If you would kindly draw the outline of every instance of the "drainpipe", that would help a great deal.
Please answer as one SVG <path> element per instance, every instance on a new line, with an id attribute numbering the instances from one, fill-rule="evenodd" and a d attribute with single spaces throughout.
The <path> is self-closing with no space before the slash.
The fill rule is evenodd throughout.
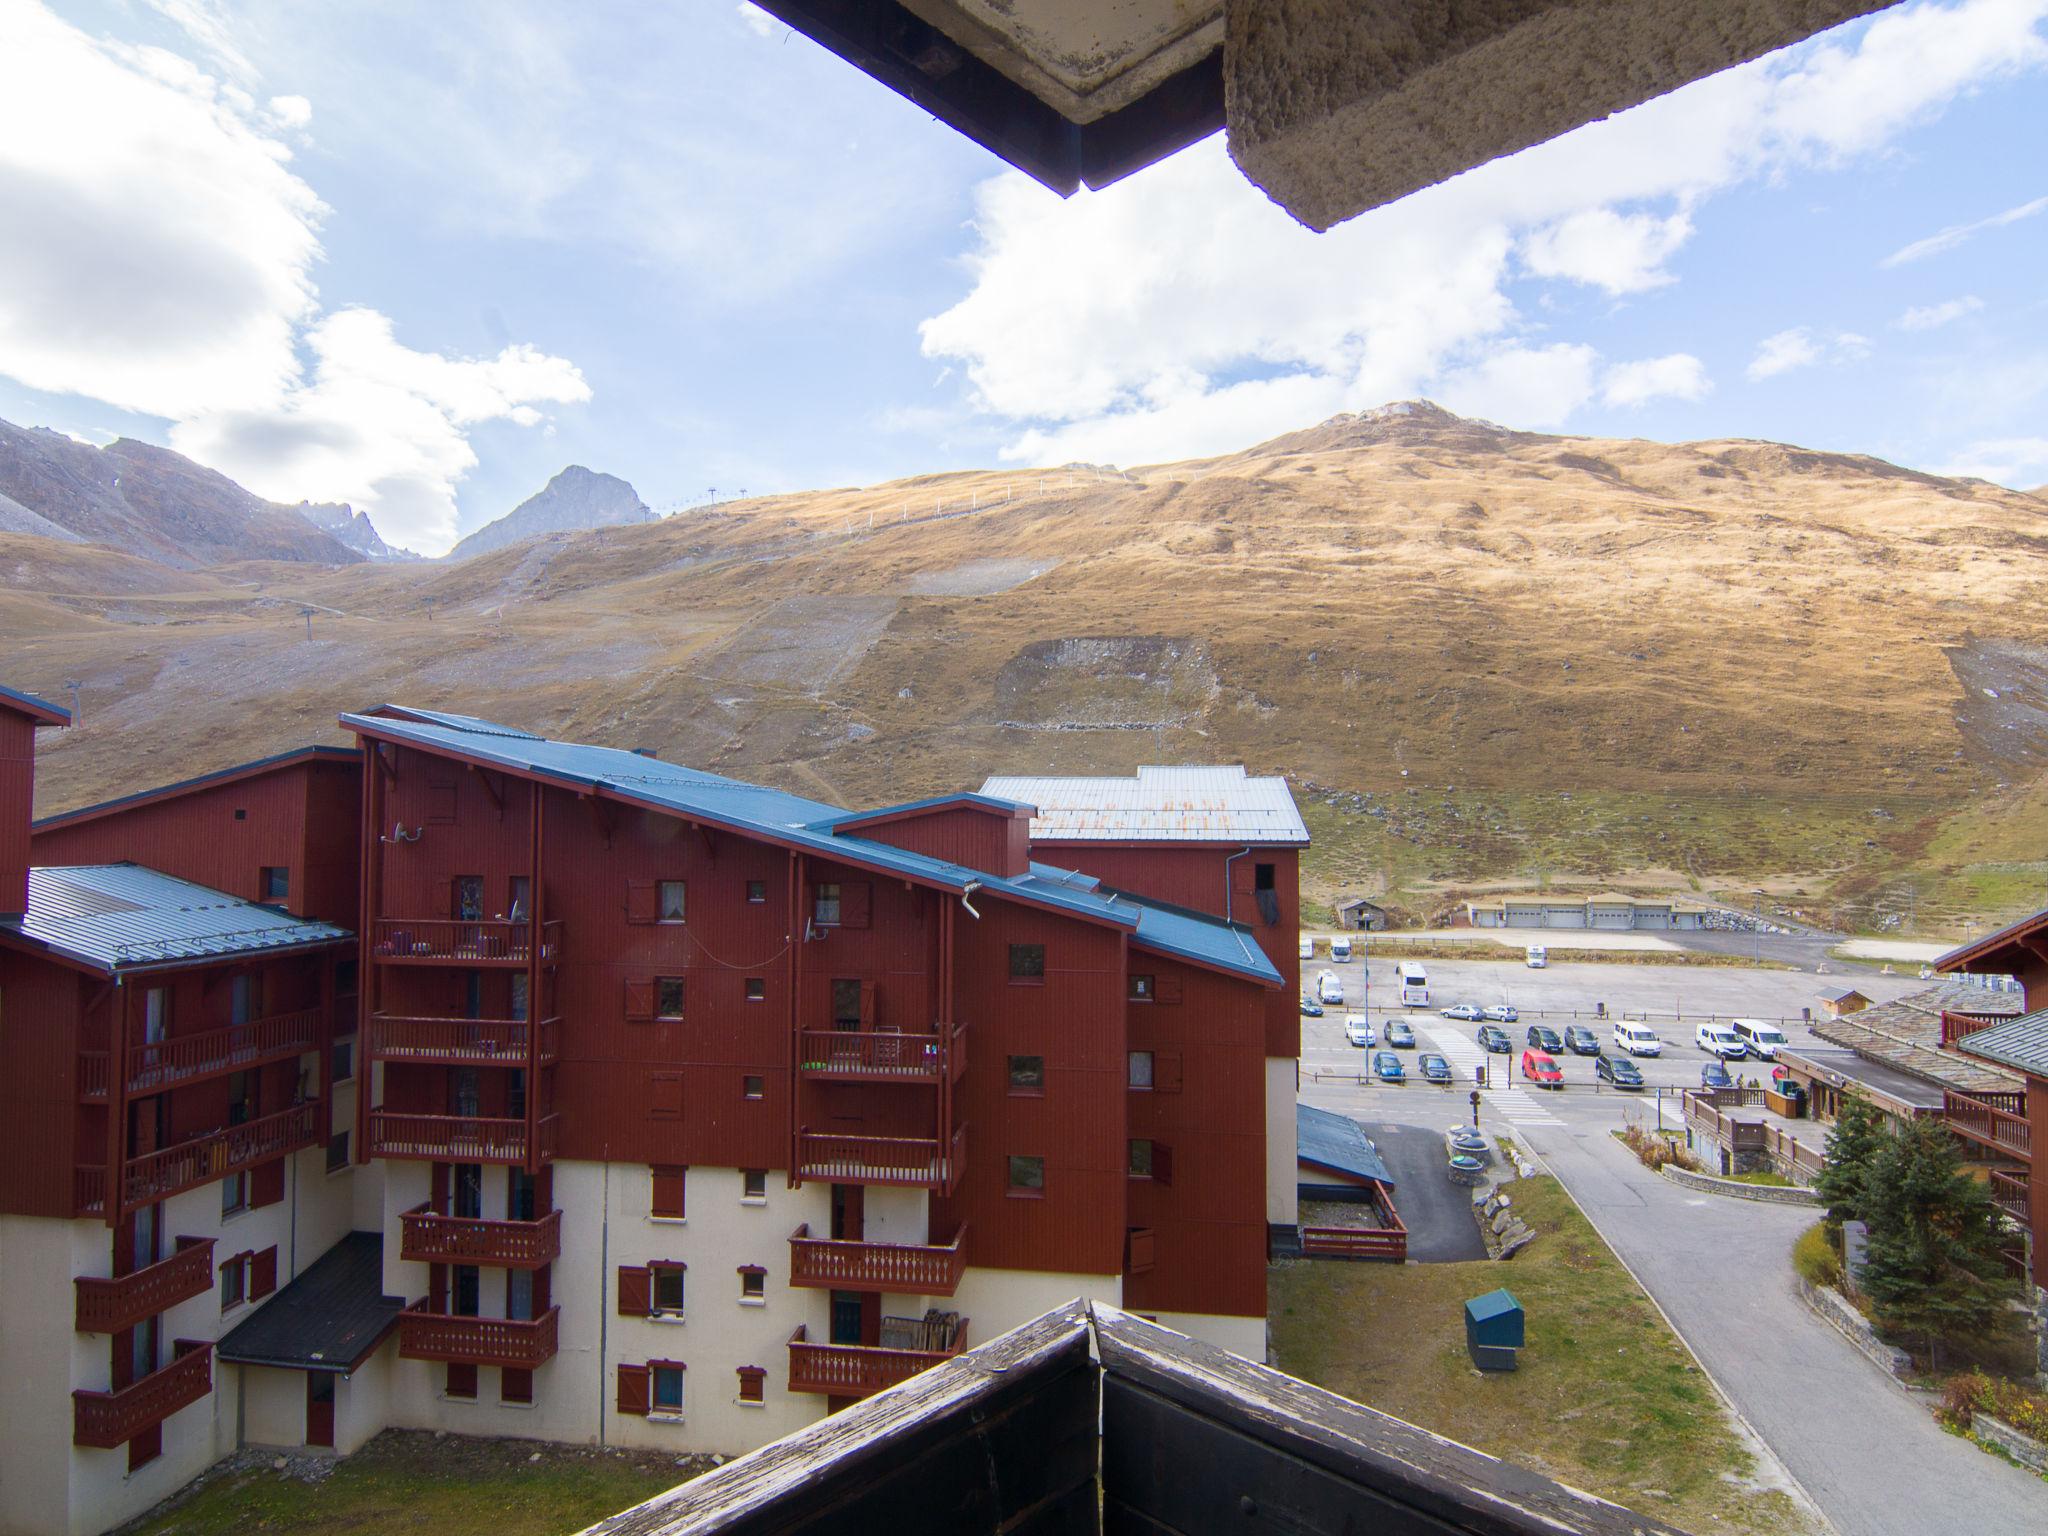
<path id="1" fill-rule="evenodd" d="M 961 906 L 973 917 L 978 921 L 981 915 L 968 899 L 982 887 L 983 882 L 979 880 L 970 880 L 965 884 L 958 898 Z"/>
<path id="2" fill-rule="evenodd" d="M 1233 920 L 1233 892 L 1230 866 L 1239 859 L 1248 855 L 1253 851 L 1252 845 L 1246 845 L 1237 853 L 1226 859 L 1225 875 L 1226 893 L 1226 923 Z"/>

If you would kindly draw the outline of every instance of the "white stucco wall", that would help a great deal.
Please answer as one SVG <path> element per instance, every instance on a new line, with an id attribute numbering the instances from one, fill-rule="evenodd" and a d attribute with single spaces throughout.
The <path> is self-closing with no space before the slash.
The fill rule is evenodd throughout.
<path id="1" fill-rule="evenodd" d="M 1222 1315 L 1161 1312 L 1150 1315 L 1160 1324 L 1191 1337 L 1217 1346 L 1256 1363 L 1267 1363 L 1266 1319 Z"/>
<path id="2" fill-rule="evenodd" d="M 390 1423 L 390 1384 L 397 1357 L 396 1336 L 387 1339 L 368 1361 L 337 1385 L 335 1411 L 335 1451 L 345 1456 L 359 1449 Z"/>
<path id="3" fill-rule="evenodd" d="M 239 1379 L 242 1401 L 241 1414 L 242 1440 L 245 1445 L 298 1448 L 305 1444 L 307 1379 L 303 1371 L 241 1365 L 226 1368 Z"/>
<path id="4" fill-rule="evenodd" d="M 1265 1062 L 1266 1118 L 1265 1157 L 1266 1221 L 1273 1224 L 1294 1225 L 1298 1219 L 1296 1164 L 1297 1145 L 1296 1110 L 1299 1075 L 1296 1057 L 1267 1058 Z"/>

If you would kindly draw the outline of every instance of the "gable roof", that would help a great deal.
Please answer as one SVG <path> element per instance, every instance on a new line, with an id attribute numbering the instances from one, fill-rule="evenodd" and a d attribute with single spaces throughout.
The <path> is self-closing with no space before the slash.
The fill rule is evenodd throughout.
<path id="1" fill-rule="evenodd" d="M 1972 969 L 1975 963 L 2038 933 L 2048 934 L 2048 909 L 2044 909 L 1980 939 L 1968 942 L 1942 956 L 1934 962 L 1934 970 L 1947 972 Z"/>
<path id="2" fill-rule="evenodd" d="M 58 829 L 126 809 L 255 776 L 279 768 L 310 761 L 360 763 L 360 755 L 354 748 L 328 744 L 309 744 L 285 752 L 44 817 L 31 823 L 32 832 Z"/>
<path id="3" fill-rule="evenodd" d="M 1243 765 L 1187 767 L 1142 766 L 1129 777 L 991 776 L 982 785 L 982 793 L 1028 803 L 1038 809 L 1031 828 L 1034 840 L 1114 842 L 1143 841 L 1246 843 L 1265 846 L 1307 846 L 1309 834 L 1283 777 L 1249 777 Z"/>
<path id="4" fill-rule="evenodd" d="M 1395 1182 L 1382 1158 L 1357 1122 L 1348 1117 L 1303 1103 L 1296 1103 L 1297 1161 L 1368 1179 L 1391 1188 Z"/>
<path id="5" fill-rule="evenodd" d="M 2017 1080 L 2005 1070 L 1970 1060 L 1942 1042 L 1942 1011 L 1987 1015 L 2017 1013 L 2010 995 L 1951 979 L 1897 999 L 1836 1017 L 1816 1018 L 1809 1027 L 1817 1037 L 1936 1084 L 1964 1092 L 2012 1090 Z"/>
<path id="6" fill-rule="evenodd" d="M 351 1232 L 219 1341 L 217 1357 L 234 1363 L 347 1373 L 369 1356 L 396 1325 L 405 1305 L 400 1297 L 382 1295 L 382 1235 L 374 1232 Z"/>
<path id="7" fill-rule="evenodd" d="M 2048 1078 L 2048 1008 L 1999 1022 L 1965 1036 L 1957 1045 L 1960 1050 L 2038 1078 Z"/>
<path id="8" fill-rule="evenodd" d="M 976 811 L 1009 818 L 1032 815 L 1035 808 L 1025 803 L 973 792 L 958 792 L 866 810 L 843 812 L 832 824 L 835 831 L 844 831 L 865 825 L 878 824 L 959 809 Z"/>
<path id="9" fill-rule="evenodd" d="M 1841 1001 L 1853 996 L 1866 996 L 1857 988 L 1850 986 L 1830 986 L 1821 988 L 1817 995 L 1822 999 L 1828 1001 Z"/>
<path id="10" fill-rule="evenodd" d="M 27 913 L 0 925 L 0 934 L 42 951 L 110 973 L 116 970 L 336 944 L 354 937 L 346 928 L 296 916 L 138 865 L 123 864 L 29 868 Z"/>
<path id="11" fill-rule="evenodd" d="M 68 726 L 73 723 L 69 710 L 32 694 L 0 685 L 0 709 L 10 709 L 29 716 L 37 725 Z"/>

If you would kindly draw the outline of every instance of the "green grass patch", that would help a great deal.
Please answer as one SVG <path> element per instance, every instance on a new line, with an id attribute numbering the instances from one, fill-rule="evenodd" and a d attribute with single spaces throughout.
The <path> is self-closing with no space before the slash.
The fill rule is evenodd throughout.
<path id="1" fill-rule="evenodd" d="M 1794 1181 L 1774 1171 L 1760 1170 L 1747 1173 L 1732 1175 L 1729 1181 L 1767 1187 L 1786 1188 L 1795 1187 Z"/>
<path id="2" fill-rule="evenodd" d="M 1775 1533 L 1802 1529 L 1800 1511 L 1782 1492 L 1757 1490 L 1754 1465 L 1708 1380 L 1650 1302 L 1554 1179 L 1544 1176 L 1514 1183 L 1516 1209 L 1540 1236 L 1510 1263 L 1374 1265 L 1304 1261 L 1275 1265 L 1268 1284 L 1273 1338 L 1280 1367 L 1349 1398 L 1691 1529 Z M 1502 1285 L 1527 1309 L 1527 1342 L 1515 1373 L 1480 1373 L 1464 1350 L 1462 1303 Z"/>

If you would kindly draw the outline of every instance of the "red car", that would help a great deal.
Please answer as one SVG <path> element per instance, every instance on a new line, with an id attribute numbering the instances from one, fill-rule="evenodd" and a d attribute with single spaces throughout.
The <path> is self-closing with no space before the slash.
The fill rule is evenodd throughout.
<path id="1" fill-rule="evenodd" d="M 1521 1058 L 1521 1069 L 1523 1077 L 1541 1086 L 1556 1088 L 1562 1088 L 1563 1078 L 1559 1066 L 1551 1056 L 1539 1050 L 1530 1049 L 1524 1051 Z"/>

